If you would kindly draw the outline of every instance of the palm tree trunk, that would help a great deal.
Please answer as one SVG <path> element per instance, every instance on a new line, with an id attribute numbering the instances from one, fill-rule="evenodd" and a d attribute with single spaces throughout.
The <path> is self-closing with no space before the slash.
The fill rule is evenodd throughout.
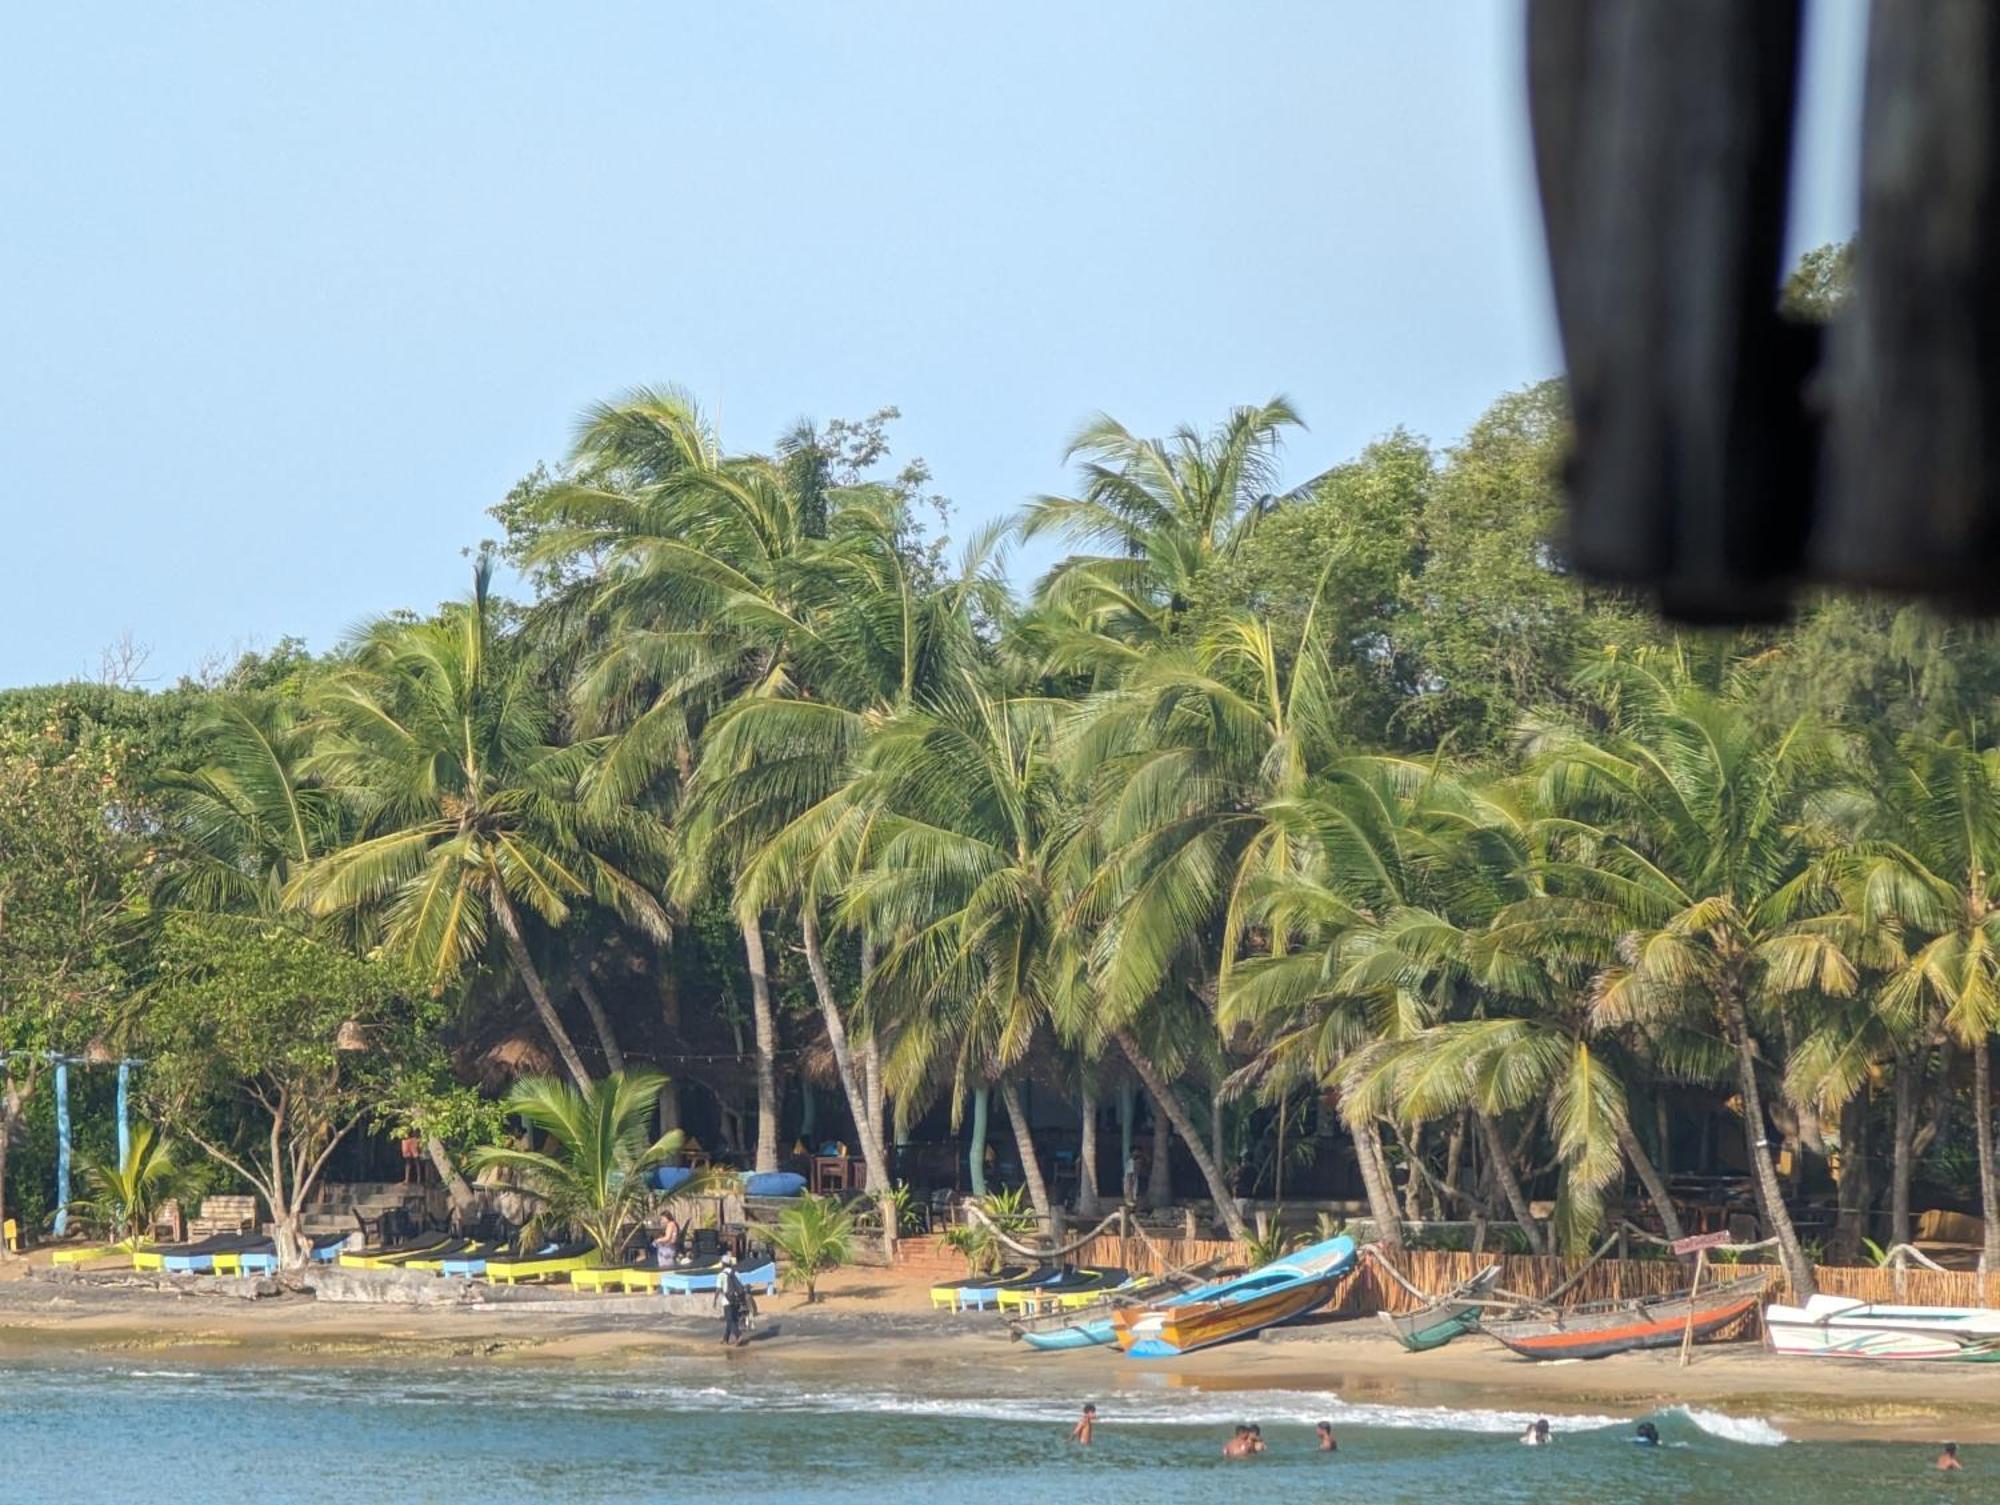
<path id="1" fill-rule="evenodd" d="M 1915 1162 L 1914 1145 L 1917 1129 L 1917 1093 L 1920 1085 L 1916 1063 L 1919 1057 L 1909 1049 L 1898 1049 L 1895 1061 L 1891 1165 L 1889 1246 L 1908 1243 L 1911 1236 L 1911 1188 Z"/>
<path id="2" fill-rule="evenodd" d="M 1054 1227 L 1053 1210 L 1032 1139 L 1030 1128 L 1017 1084 L 1012 1078 L 1003 1078 L 1000 1083 L 1001 1096 L 1008 1115 L 1022 1167 L 1025 1184 L 1045 1236 L 1053 1239 Z"/>
<path id="3" fill-rule="evenodd" d="M 982 1084 L 974 1090 L 972 1120 L 968 1150 L 968 1184 L 973 1197 L 984 1198 L 989 1194 L 985 1176 L 985 1153 L 987 1145 L 990 1103 L 990 1089 Z"/>
<path id="4" fill-rule="evenodd" d="M 1981 1189 L 1984 1239 L 1980 1268 L 1983 1275 L 2000 1269 L 2000 1197 L 1996 1192 L 1991 1096 L 1990 1036 L 1982 1029 L 1974 1045 L 1975 1084 L 1974 1099 L 1975 1129 Z"/>
<path id="5" fill-rule="evenodd" d="M 1452 1192 L 1458 1192 L 1467 1131 L 1467 1114 L 1463 1110 L 1454 1118 L 1448 1138 L 1444 1172 L 1442 1185 Z M 1441 1218 L 1450 1216 L 1440 1199 L 1437 1215 Z"/>
<path id="6" fill-rule="evenodd" d="M 1523 1230 L 1533 1254 L 1546 1253 L 1546 1245 L 1541 1230 L 1535 1220 L 1515 1170 L 1512 1157 L 1505 1146 L 1496 1120 L 1482 1110 L 1474 1108 L 1474 1114 L 1486 1148 L 1491 1169 L 1514 1217 Z"/>
<path id="7" fill-rule="evenodd" d="M 815 903 L 809 897 L 801 903 L 801 933 L 809 969 L 846 1099 L 861 1144 L 870 1192 L 875 1196 L 881 1221 L 884 1252 L 893 1264 L 896 1238 L 896 1214 L 885 1155 L 877 1127 L 870 1116 L 866 1095 L 825 963 Z"/>
<path id="8" fill-rule="evenodd" d="M 1812 1267 L 1806 1259 L 1783 1197 L 1783 1192 L 1769 1150 L 1765 1115 L 1755 1073 L 1754 1042 L 1740 995 L 1725 986 L 1721 999 L 1725 1027 L 1735 1054 L 1739 1091 L 1742 1101 L 1747 1155 L 1764 1225 L 1777 1240 L 1782 1263 L 1796 1301 L 1803 1302 L 1816 1291 Z"/>
<path id="9" fill-rule="evenodd" d="M 1196 1161 L 1220 1216 L 1232 1239 L 1246 1243 L 1250 1235 L 1239 1206 L 1223 1181 L 1219 1167 L 1204 1146 L 1185 1113 L 1137 1042 L 1128 1031 L 1120 1030 L 1115 1035 L 1117 1042 L 1159 1108 L 1163 1110 Z"/>
<path id="10" fill-rule="evenodd" d="M 748 966 L 753 1006 L 758 1116 L 754 1161 L 756 1172 L 774 1172 L 778 1167 L 779 1104 L 776 1077 L 777 1038 L 767 959 L 758 915 L 740 918 L 740 927 Z"/>
<path id="11" fill-rule="evenodd" d="M 588 1090 L 592 1079 L 554 1007 L 543 981 L 528 952 L 510 898 L 497 883 L 493 889 L 493 906 L 512 965 L 530 996 L 539 1018 L 579 1090 Z"/>
<path id="12" fill-rule="evenodd" d="M 677 1051 L 682 1044 L 679 980 L 670 958 L 663 957 L 660 978 L 661 1022 L 665 1029 L 667 1049 L 671 1053 Z M 675 1077 L 669 1076 L 662 1084 L 658 1098 L 659 1130 L 662 1135 L 682 1125 L 679 1084 Z"/>
<path id="13" fill-rule="evenodd" d="M 1643 1147 L 1629 1121 L 1621 1121 L 1617 1126 L 1620 1146 L 1639 1178 L 1660 1219 L 1665 1236 L 1671 1241 L 1682 1237 L 1682 1227 L 1664 1180 Z"/>
<path id="14" fill-rule="evenodd" d="M 425 1139 L 425 1149 L 447 1191 L 451 1205 L 462 1225 L 469 1224 L 478 1212 L 478 1197 L 472 1186 L 459 1171 L 443 1141 L 434 1135 Z"/>
<path id="15" fill-rule="evenodd" d="M 1100 1209 L 1100 1190 L 1097 1166 L 1097 1129 L 1098 1103 L 1095 1086 L 1086 1073 L 1081 1089 L 1081 1105 L 1079 1130 L 1078 1187 L 1075 1209 L 1080 1218 L 1096 1218 Z"/>
<path id="16" fill-rule="evenodd" d="M 1403 1198 L 1405 1214 L 1410 1221 L 1420 1222 L 1424 1214 L 1422 1199 L 1423 1186 L 1420 1163 L 1423 1152 L 1423 1126 L 1419 1124 L 1412 1127 L 1404 1137 L 1408 1163 Z"/>
<path id="17" fill-rule="evenodd" d="M 1377 1242 L 1392 1254 L 1401 1254 L 1403 1247 L 1400 1216 L 1391 1190 L 1382 1173 L 1382 1165 L 1373 1122 L 1364 1122 L 1350 1126 L 1372 1222 L 1375 1226 Z"/>
<path id="18" fill-rule="evenodd" d="M 1146 1198 L 1148 1209 L 1159 1212 L 1169 1207 L 1173 1201 L 1171 1125 L 1163 1108 L 1148 1092 L 1148 1099 L 1152 1106 L 1152 1144 Z"/>
<path id="19" fill-rule="evenodd" d="M 1868 1127 L 1869 1095 L 1865 1086 L 1843 1104 L 1839 1121 L 1841 1161 L 1837 1195 L 1837 1215 L 1830 1248 L 1835 1263 L 1858 1264 L 1870 1201 Z"/>
<path id="20" fill-rule="evenodd" d="M 591 1020 L 603 1051 L 608 1069 L 615 1074 L 625 1070 L 625 1058 L 616 1038 L 609 1017 L 602 1000 L 584 967 L 579 966 L 576 975 L 577 991 Z"/>

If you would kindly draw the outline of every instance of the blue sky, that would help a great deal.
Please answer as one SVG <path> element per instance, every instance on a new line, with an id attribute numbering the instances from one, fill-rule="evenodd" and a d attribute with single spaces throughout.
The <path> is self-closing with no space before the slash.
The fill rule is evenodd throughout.
<path id="1" fill-rule="evenodd" d="M 1065 436 L 1100 408 L 1147 432 L 1285 391 L 1312 426 L 1290 449 L 1300 477 L 1399 425 L 1448 441 L 1500 392 L 1556 371 L 1522 109 L 1519 0 L 1014 0 L 716 4 L 35 6 L 13 12 L 1 96 L 0 490 L 11 557 L 0 602 L 0 685 L 96 674 L 101 648 L 126 632 L 149 649 L 152 683 L 291 632 L 325 648 L 367 615 L 458 595 L 488 506 L 539 459 L 560 457 L 581 406 L 638 382 L 681 382 L 719 414 L 728 444 L 761 447 L 790 422 L 900 406 L 899 449 L 923 454 L 969 524 L 1062 484 Z M 1849 232 L 1860 0 L 1818 0 L 1811 96 L 1792 240 L 1802 248 Z"/>

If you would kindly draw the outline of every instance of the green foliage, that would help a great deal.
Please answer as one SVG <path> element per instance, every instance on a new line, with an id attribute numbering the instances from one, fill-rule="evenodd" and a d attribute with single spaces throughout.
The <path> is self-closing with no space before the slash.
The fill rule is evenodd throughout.
<path id="1" fill-rule="evenodd" d="M 134 1243 L 149 1234 L 155 1213 L 164 1202 L 179 1195 L 186 1179 L 173 1142 L 161 1135 L 154 1125 L 142 1121 L 131 1126 L 129 1151 L 123 1159 L 86 1158 L 82 1167 L 89 1196 L 75 1205 L 79 1212 L 110 1239 Z"/>
<path id="2" fill-rule="evenodd" d="M 804 1285 L 809 1303 L 818 1301 L 817 1280 L 823 1275 L 852 1261 L 855 1226 L 852 1215 L 835 1199 L 806 1194 L 785 1209 L 770 1236 L 771 1245 L 786 1263 L 782 1278 L 787 1285 Z"/>
<path id="3" fill-rule="evenodd" d="M 612 1074 L 581 1090 L 554 1078 L 529 1078 L 516 1083 L 504 1102 L 505 1112 L 521 1120 L 529 1133 L 526 1145 L 485 1145 L 474 1148 L 468 1162 L 476 1172 L 500 1172 L 538 1204 L 529 1237 L 539 1230 L 554 1230 L 593 1242 L 605 1262 L 613 1261 L 657 1200 L 646 1173 L 677 1155 L 684 1137 L 678 1129 L 653 1139 L 648 1126 L 665 1077 L 643 1070 Z M 677 1193 L 686 1197 L 706 1195 L 711 1179 L 698 1177 Z"/>

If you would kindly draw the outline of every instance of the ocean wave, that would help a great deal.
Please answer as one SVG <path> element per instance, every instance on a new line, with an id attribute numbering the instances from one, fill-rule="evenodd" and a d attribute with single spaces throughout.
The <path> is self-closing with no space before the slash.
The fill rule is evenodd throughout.
<path id="1" fill-rule="evenodd" d="M 1688 1405 L 1676 1405 L 1660 1413 L 1664 1417 L 1680 1417 L 1711 1436 L 1745 1445 L 1766 1447 L 1783 1445 L 1790 1440 L 1784 1432 L 1770 1422 L 1758 1417 L 1735 1417 L 1716 1411 Z"/>

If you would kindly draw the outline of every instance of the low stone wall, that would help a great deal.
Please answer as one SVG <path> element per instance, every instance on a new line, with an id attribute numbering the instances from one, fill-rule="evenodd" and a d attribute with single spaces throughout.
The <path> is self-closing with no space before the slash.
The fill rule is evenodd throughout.
<path id="1" fill-rule="evenodd" d="M 302 1285 L 321 1302 L 422 1307 L 485 1305 L 494 1293 L 490 1288 L 461 1276 L 442 1276 L 428 1273 L 328 1267 L 316 1267 L 302 1274 Z"/>

